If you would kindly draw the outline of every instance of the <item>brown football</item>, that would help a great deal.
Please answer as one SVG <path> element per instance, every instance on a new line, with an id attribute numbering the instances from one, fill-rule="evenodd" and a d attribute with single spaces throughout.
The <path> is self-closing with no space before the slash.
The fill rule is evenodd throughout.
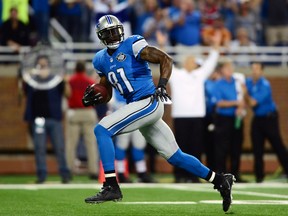
<path id="1" fill-rule="evenodd" d="M 99 93 L 101 94 L 103 98 L 100 101 L 100 103 L 104 103 L 108 102 L 109 94 L 107 89 L 104 85 L 100 84 L 94 84 L 90 87 L 93 87 L 94 91 L 95 94 Z"/>

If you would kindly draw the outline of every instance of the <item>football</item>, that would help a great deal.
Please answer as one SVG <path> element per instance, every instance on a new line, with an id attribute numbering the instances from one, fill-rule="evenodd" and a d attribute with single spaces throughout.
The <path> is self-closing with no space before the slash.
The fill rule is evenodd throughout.
<path id="1" fill-rule="evenodd" d="M 108 102 L 108 100 L 110 97 L 107 89 L 104 85 L 100 84 L 94 84 L 90 87 L 93 87 L 94 91 L 95 94 L 99 93 L 101 94 L 103 98 L 100 101 L 100 103 L 104 103 Z"/>

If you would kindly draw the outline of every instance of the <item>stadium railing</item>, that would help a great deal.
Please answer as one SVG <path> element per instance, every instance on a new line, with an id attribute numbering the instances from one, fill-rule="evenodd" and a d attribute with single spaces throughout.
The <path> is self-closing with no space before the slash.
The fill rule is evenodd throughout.
<path id="1" fill-rule="evenodd" d="M 221 58 L 229 58 L 234 62 L 240 65 L 246 65 L 254 61 L 258 61 L 267 64 L 275 65 L 280 66 L 284 68 L 288 68 L 288 47 L 262 47 L 240 47 L 236 49 L 221 47 Z M 96 51 L 104 47 L 99 43 L 64 43 L 54 42 L 52 44 L 52 48 L 61 50 L 63 53 L 63 58 L 67 63 L 69 68 L 69 62 L 74 62 L 78 60 L 91 61 Z M 181 62 L 184 56 L 189 55 L 193 55 L 197 57 L 204 57 L 208 53 L 210 49 L 209 47 L 199 46 L 188 47 L 186 46 L 167 46 L 163 48 L 163 49 L 170 54 L 173 58 L 175 62 Z M 24 55 L 30 52 L 32 48 L 27 46 L 21 48 L 19 54 L 15 54 L 13 49 L 9 47 L 5 46 L 0 46 L 0 63 L 17 63 L 22 61 Z"/>

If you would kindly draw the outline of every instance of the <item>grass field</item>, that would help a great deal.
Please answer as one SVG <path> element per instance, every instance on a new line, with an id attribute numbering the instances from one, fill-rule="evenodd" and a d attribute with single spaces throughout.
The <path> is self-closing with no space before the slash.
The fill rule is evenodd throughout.
<path id="1" fill-rule="evenodd" d="M 42 215 L 81 216 L 91 215 L 112 216 L 116 215 L 129 216 L 166 216 L 173 215 L 185 216 L 191 215 L 200 216 L 204 215 L 211 216 L 225 215 L 221 206 L 221 199 L 219 193 L 212 189 L 212 185 L 208 184 L 173 184 L 169 183 L 151 184 L 121 184 L 124 197 L 122 202 L 110 202 L 94 205 L 84 203 L 85 198 L 92 195 L 98 191 L 101 186 L 100 184 L 94 184 L 88 181 L 84 184 L 76 182 L 76 183 L 64 185 L 54 181 L 41 185 L 26 183 L 24 178 L 25 185 L 20 182 L 13 182 L 13 184 L 7 184 L 7 177 L 4 181 L 0 182 L 0 215 L 14 216 L 38 216 Z M 258 216 L 271 215 L 284 216 L 288 215 L 288 184 L 279 182 L 257 184 L 253 183 L 245 184 L 236 184 L 233 188 L 233 195 L 234 199 L 232 207 L 228 214 L 235 215 L 245 215 Z"/>

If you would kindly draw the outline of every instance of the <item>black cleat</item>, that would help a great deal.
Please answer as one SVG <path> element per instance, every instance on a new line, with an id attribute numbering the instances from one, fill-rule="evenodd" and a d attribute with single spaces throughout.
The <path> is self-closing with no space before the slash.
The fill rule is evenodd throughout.
<path id="1" fill-rule="evenodd" d="M 101 188 L 100 192 L 99 192 L 94 196 L 89 197 L 85 199 L 86 204 L 87 203 L 94 204 L 102 203 L 108 201 L 115 201 L 113 202 L 121 201 L 123 196 L 122 195 L 121 191 L 118 185 L 116 186 L 111 186 L 105 183 L 104 183 L 102 188 Z"/>
<path id="2" fill-rule="evenodd" d="M 223 199 L 222 205 L 224 213 L 225 211 L 226 213 L 229 209 L 231 205 L 232 201 L 232 195 L 231 190 L 232 192 L 232 186 L 236 180 L 234 176 L 235 175 L 229 174 L 222 174 L 223 178 L 223 183 L 218 186 L 214 186 L 214 189 L 217 189 L 220 193 Z"/>
<path id="3" fill-rule="evenodd" d="M 151 176 L 146 173 L 145 174 L 138 177 L 138 182 L 141 183 L 157 183 L 154 178 L 151 177 L 153 176 Z"/>
<path id="4" fill-rule="evenodd" d="M 129 178 L 126 177 L 123 173 L 119 173 L 118 175 L 118 179 L 119 183 L 133 183 L 133 181 Z"/>

